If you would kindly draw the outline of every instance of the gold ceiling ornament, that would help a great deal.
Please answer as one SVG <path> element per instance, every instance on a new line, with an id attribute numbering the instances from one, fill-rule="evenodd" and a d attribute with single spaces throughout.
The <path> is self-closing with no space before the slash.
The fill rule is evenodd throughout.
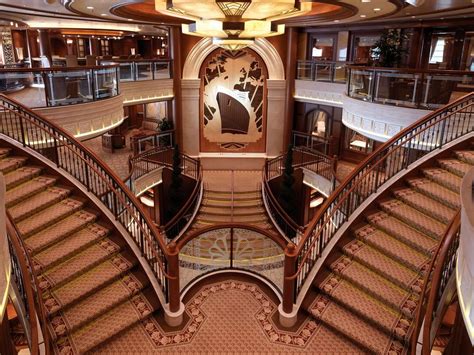
<path id="1" fill-rule="evenodd" d="M 283 34 L 285 30 L 285 24 L 275 24 L 274 21 L 302 15 L 312 9 L 312 3 L 292 0 L 243 0 L 237 1 L 215 0 L 155 0 L 155 7 L 157 11 L 166 15 L 194 21 L 190 24 L 182 24 L 182 33 L 203 37 L 212 37 L 214 43 L 226 49 L 237 50 L 252 44 L 255 38 L 263 38 Z"/>

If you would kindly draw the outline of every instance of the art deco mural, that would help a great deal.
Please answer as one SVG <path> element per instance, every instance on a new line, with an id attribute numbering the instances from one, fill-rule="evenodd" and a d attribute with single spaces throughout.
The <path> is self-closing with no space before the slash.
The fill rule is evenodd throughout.
<path id="1" fill-rule="evenodd" d="M 205 61 L 201 70 L 201 111 L 200 136 L 201 152 L 265 152 L 266 116 L 266 85 L 267 71 L 262 59 L 253 51 L 247 48 L 239 51 L 229 51 L 222 49 L 218 49 L 211 53 Z"/>

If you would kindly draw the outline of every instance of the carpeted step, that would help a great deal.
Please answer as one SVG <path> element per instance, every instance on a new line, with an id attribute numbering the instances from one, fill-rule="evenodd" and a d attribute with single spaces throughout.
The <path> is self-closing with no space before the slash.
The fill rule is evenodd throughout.
<path id="1" fill-rule="evenodd" d="M 402 188 L 400 189 L 393 190 L 393 194 L 399 199 L 408 205 L 428 215 L 433 218 L 441 221 L 446 224 L 449 224 L 454 217 L 456 212 L 453 208 L 448 207 L 432 198 L 429 197 L 411 188 Z"/>
<path id="2" fill-rule="evenodd" d="M 51 328 L 54 339 L 63 336 L 68 332 L 72 332 L 76 330 L 125 301 L 145 288 L 149 283 L 148 277 L 144 277 L 140 281 L 133 273 L 128 273 L 120 279 L 103 288 L 69 308 L 56 314 L 51 320 Z"/>
<path id="3" fill-rule="evenodd" d="M 354 234 L 358 239 L 376 249 L 386 255 L 396 260 L 418 272 L 423 272 L 424 269 L 429 261 L 429 257 L 425 254 L 419 252 L 389 235 L 380 230 L 375 228 L 371 225 L 366 224 L 358 227 L 354 230 Z"/>
<path id="4" fill-rule="evenodd" d="M 23 220 L 17 224 L 19 231 L 24 238 L 27 238 L 53 224 L 64 219 L 68 216 L 81 209 L 85 202 L 81 199 L 69 197 L 63 200 Z"/>
<path id="5" fill-rule="evenodd" d="M 33 259 L 36 267 L 38 271 L 43 271 L 54 266 L 78 253 L 92 244 L 100 240 L 109 234 L 109 230 L 106 228 L 96 223 L 93 223 L 64 239 L 35 255 Z"/>
<path id="6" fill-rule="evenodd" d="M 36 166 L 23 166 L 5 175 L 5 181 L 7 190 L 19 185 L 27 181 L 32 179 L 40 174 L 43 168 Z"/>
<path id="7" fill-rule="evenodd" d="M 221 207 L 203 206 L 199 209 L 201 213 L 205 213 L 206 215 L 229 216 L 232 212 L 236 216 L 251 216 L 259 214 L 265 214 L 265 209 L 260 206 L 249 206 L 245 208 L 233 208 L 233 212 L 231 207 Z"/>
<path id="8" fill-rule="evenodd" d="M 378 329 L 382 329 L 386 333 L 391 334 L 404 343 L 408 342 L 412 329 L 413 317 L 408 317 L 394 309 L 372 297 L 368 294 L 340 278 L 334 275 L 330 275 L 319 285 L 319 289 L 324 293 L 332 300 L 343 306 L 350 311 L 361 317 L 366 321 L 374 326 Z"/>
<path id="9" fill-rule="evenodd" d="M 19 168 L 25 164 L 28 159 L 29 158 L 25 157 L 11 156 L 12 157 L 8 157 L 1 159 L 0 160 L 0 171 L 4 174 L 6 174 L 14 170 Z"/>
<path id="10" fill-rule="evenodd" d="M 225 216 L 226 215 L 211 215 L 204 213 L 199 213 L 196 219 L 197 222 L 203 224 L 207 224 L 230 223 L 234 222 L 241 223 L 247 223 L 256 224 L 268 221 L 267 215 L 263 214 L 259 214 L 251 216 L 241 215 L 234 215 L 233 217 L 229 215 Z"/>
<path id="11" fill-rule="evenodd" d="M 43 297 L 45 306 L 48 313 L 51 316 L 62 309 L 66 309 L 76 303 L 101 289 L 121 277 L 123 273 L 131 269 L 136 264 L 136 260 L 131 261 L 119 254 L 107 260 L 68 283 L 56 289 L 50 290 L 44 293 Z"/>
<path id="12" fill-rule="evenodd" d="M 82 354 L 90 350 L 111 338 L 126 330 L 135 324 L 151 315 L 156 309 L 149 303 L 144 295 L 138 294 L 131 299 L 112 309 L 108 312 L 95 320 L 90 324 L 79 329 L 66 337 L 60 338 L 56 344 L 59 354 L 66 347 L 75 349 L 77 353 Z"/>
<path id="13" fill-rule="evenodd" d="M 459 151 L 455 151 L 454 153 L 458 159 L 472 165 L 474 165 L 474 151 L 470 150 L 457 150 Z"/>
<path id="14" fill-rule="evenodd" d="M 447 225 L 440 222 L 419 211 L 416 209 L 411 207 L 399 200 L 395 199 L 390 199 L 388 200 L 383 200 L 379 202 L 381 209 L 416 229 L 431 237 L 440 240 L 445 233 Z"/>
<path id="15" fill-rule="evenodd" d="M 403 346 L 400 342 L 379 329 L 371 325 L 346 309 L 332 301 L 326 295 L 321 295 L 316 298 L 314 303 L 309 312 L 317 319 L 321 321 L 325 324 L 338 331 L 370 351 L 379 354 L 405 354 L 406 352 Z"/>
<path id="16" fill-rule="evenodd" d="M 407 181 L 411 187 L 423 194 L 447 206 L 456 210 L 460 208 L 460 200 L 459 193 L 454 192 L 435 182 L 429 179 L 425 178 L 414 178 L 410 179 L 407 179 Z"/>
<path id="17" fill-rule="evenodd" d="M 441 159 L 437 161 L 441 167 L 458 176 L 462 178 L 469 170 L 473 168 L 473 165 L 467 163 L 457 159 Z"/>
<path id="18" fill-rule="evenodd" d="M 84 210 L 80 210 L 52 225 L 44 229 L 28 238 L 25 243 L 31 251 L 33 255 L 42 251 L 46 248 L 77 232 L 88 224 L 93 223 L 96 219 L 98 215 Z"/>
<path id="19" fill-rule="evenodd" d="M 15 222 L 19 223 L 18 222 L 30 216 L 47 207 L 55 204 L 67 197 L 68 197 L 72 190 L 71 188 L 65 188 L 53 186 L 48 188 L 44 191 L 42 191 L 35 195 L 17 204 L 9 209 L 10 214 Z"/>
<path id="20" fill-rule="evenodd" d="M 219 207 L 229 208 L 233 205 L 235 209 L 240 208 L 244 208 L 258 206 L 263 206 L 263 203 L 261 199 L 241 200 L 234 200 L 232 205 L 232 200 L 224 200 L 206 199 L 204 198 L 201 206 L 214 207 L 221 208 Z"/>
<path id="21" fill-rule="evenodd" d="M 12 150 L 11 148 L 1 147 L 0 148 L 0 159 L 3 158 L 4 158 L 10 155 Z"/>
<path id="22" fill-rule="evenodd" d="M 56 177 L 44 176 L 40 176 L 32 179 L 20 185 L 10 189 L 6 193 L 6 207 L 9 208 L 29 197 L 47 189 L 47 188 L 52 186 L 56 183 L 57 179 Z"/>
<path id="23" fill-rule="evenodd" d="M 376 212 L 366 216 L 366 218 L 370 224 L 379 229 L 421 252 L 429 255 L 437 248 L 437 241 L 424 234 L 419 232 L 396 218 L 384 212 Z"/>
<path id="24" fill-rule="evenodd" d="M 430 179 L 439 184 L 449 189 L 458 194 L 459 194 L 462 179 L 458 176 L 447 171 L 447 170 L 439 168 L 429 168 L 427 169 L 422 169 L 425 176 Z"/>
<path id="25" fill-rule="evenodd" d="M 56 266 L 50 269 L 38 276 L 39 286 L 43 292 L 47 289 L 59 287 L 79 275 L 110 258 L 121 250 L 121 247 L 109 239 L 105 238 L 99 242 L 76 254 L 70 258 Z"/>
<path id="26" fill-rule="evenodd" d="M 343 251 L 347 256 L 355 259 L 360 263 L 366 266 L 375 272 L 404 288 L 407 290 L 412 290 L 412 285 L 416 284 L 421 277 L 421 275 L 398 262 L 388 257 L 374 249 L 357 240 L 353 240 L 343 247 Z"/>
<path id="27" fill-rule="evenodd" d="M 407 290 L 395 284 L 356 261 L 343 256 L 330 265 L 331 271 L 368 293 L 374 297 L 394 307 L 407 316 L 411 316 L 415 310 L 419 299 L 417 294 Z"/>

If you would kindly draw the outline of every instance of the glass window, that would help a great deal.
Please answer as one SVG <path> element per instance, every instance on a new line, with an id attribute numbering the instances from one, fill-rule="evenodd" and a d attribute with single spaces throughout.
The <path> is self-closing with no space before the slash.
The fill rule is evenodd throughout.
<path id="1" fill-rule="evenodd" d="M 319 110 L 313 110 L 308 114 L 307 119 L 308 132 L 314 136 L 322 137 L 326 137 L 328 133 L 328 128 L 327 130 L 328 122 L 328 115 L 325 111 Z"/>
<path id="2" fill-rule="evenodd" d="M 429 59 L 429 67 L 435 69 L 448 69 L 452 68 L 452 56 L 454 48 L 455 39 L 454 38 L 454 33 L 436 33 L 432 35 Z"/>
<path id="3" fill-rule="evenodd" d="M 466 32 L 464 41 L 463 48 L 462 60 L 460 70 L 463 70 L 474 71 L 474 32 Z"/>
<path id="4" fill-rule="evenodd" d="M 352 53 L 353 55 L 352 60 L 357 63 L 368 64 L 370 60 L 374 60 L 371 50 L 375 44 L 380 38 L 380 34 L 359 35 L 355 34 L 353 40 L 353 49 Z"/>
<path id="5" fill-rule="evenodd" d="M 362 135 L 359 133 L 350 129 L 346 128 L 345 144 L 345 148 L 349 150 L 363 153 L 368 154 L 372 152 L 373 150 L 374 141 L 371 139 Z"/>
<path id="6" fill-rule="evenodd" d="M 312 59 L 320 60 L 325 61 L 331 61 L 334 59 L 334 55 L 335 49 L 334 50 L 335 42 L 333 36 L 322 36 L 318 35 L 317 37 L 313 37 L 312 42 L 312 47 L 311 51 Z"/>

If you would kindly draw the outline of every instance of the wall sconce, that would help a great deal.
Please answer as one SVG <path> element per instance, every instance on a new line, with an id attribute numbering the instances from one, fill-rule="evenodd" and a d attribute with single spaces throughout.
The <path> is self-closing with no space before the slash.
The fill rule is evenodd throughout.
<path id="1" fill-rule="evenodd" d="M 72 44 L 73 42 L 73 40 L 71 39 L 67 39 L 66 42 L 68 44 Z"/>
<path id="2" fill-rule="evenodd" d="M 130 51 L 131 51 L 131 55 L 135 55 L 135 50 L 136 52 L 135 48 L 131 48 Z"/>

